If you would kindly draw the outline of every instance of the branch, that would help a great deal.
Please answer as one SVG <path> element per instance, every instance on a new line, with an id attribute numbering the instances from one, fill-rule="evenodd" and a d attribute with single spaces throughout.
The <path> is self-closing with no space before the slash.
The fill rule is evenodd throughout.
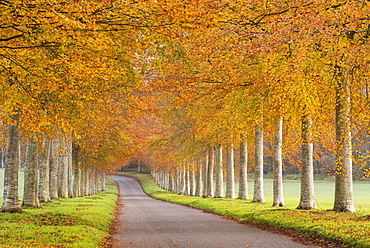
<path id="1" fill-rule="evenodd" d="M 51 44 L 44 43 L 46 44 L 42 44 L 33 46 L 14 47 L 8 46 L 0 46 L 0 48 L 5 49 L 10 49 L 14 50 L 21 49 L 40 48 L 40 47 L 45 48 L 49 48 L 58 47 L 61 45 L 57 44 L 49 43 Z"/>
<path id="2" fill-rule="evenodd" d="M 270 16 L 279 15 L 287 12 L 291 9 L 288 8 L 288 9 L 283 10 L 279 12 L 264 14 L 261 15 L 256 17 L 254 20 L 249 20 L 252 22 L 250 23 L 256 25 L 258 24 L 266 17 Z M 258 20 L 257 22 L 255 21 Z"/>
<path id="3" fill-rule="evenodd" d="M 21 35 L 16 35 L 11 37 L 0 39 L 0 41 L 4 41 L 3 42 L 12 40 L 13 39 L 19 38 L 23 36 L 25 34 L 19 34 Z"/>
<path id="4" fill-rule="evenodd" d="M 19 63 L 14 59 L 8 56 L 1 54 L 0 53 L 0 57 L 2 57 L 14 64 L 18 66 L 27 72 L 34 76 L 36 76 L 36 74 L 32 73 L 30 70 Z"/>

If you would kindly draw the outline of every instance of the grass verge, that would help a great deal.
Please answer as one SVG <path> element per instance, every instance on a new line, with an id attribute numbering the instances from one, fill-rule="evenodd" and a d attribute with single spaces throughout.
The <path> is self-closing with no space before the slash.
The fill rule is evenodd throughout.
<path id="1" fill-rule="evenodd" d="M 104 242 L 104 238 L 108 236 L 109 227 L 114 217 L 115 208 L 118 195 L 118 190 L 115 182 L 111 179 L 107 179 L 107 190 L 92 196 L 72 198 L 68 199 L 64 198 L 56 199 L 49 203 L 43 203 L 41 208 L 24 208 L 22 213 L 16 214 L 0 213 L 0 247 L 77 247 L 90 248 L 102 247 Z"/>
<path id="2" fill-rule="evenodd" d="M 272 202 L 268 201 L 265 203 L 253 203 L 249 200 L 218 198 L 206 198 L 174 194 L 158 187 L 153 180 L 150 175 L 127 172 L 121 173 L 136 177 L 141 181 L 144 191 L 149 195 L 155 198 L 189 206 L 208 211 L 224 216 L 230 217 L 241 222 L 252 223 L 262 226 L 276 228 L 297 237 L 299 236 L 332 247 L 370 247 L 370 212 L 366 211 L 362 211 L 357 213 L 340 213 L 327 210 L 299 210 L 295 209 L 296 205 L 284 208 L 271 208 Z"/>

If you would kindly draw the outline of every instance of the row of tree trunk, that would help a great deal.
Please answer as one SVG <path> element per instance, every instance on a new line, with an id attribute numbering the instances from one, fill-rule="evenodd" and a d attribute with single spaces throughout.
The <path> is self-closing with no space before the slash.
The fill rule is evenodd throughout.
<path id="1" fill-rule="evenodd" d="M 225 147 L 221 144 L 207 148 L 199 157 L 195 159 L 195 167 L 189 164 L 168 170 L 164 170 L 159 168 L 154 168 L 151 172 L 156 182 L 163 188 L 178 194 L 183 194 L 197 196 L 221 198 L 223 197 L 230 198 L 249 199 L 247 179 L 248 181 L 247 167 L 248 161 L 247 148 L 247 144 L 243 139 L 239 147 L 239 191 L 237 196 L 235 192 L 235 182 L 234 147 L 232 144 L 226 147 L 226 164 L 223 160 L 224 158 L 223 154 Z M 255 145 L 256 151 L 255 155 L 254 182 L 254 191 L 253 202 L 265 202 L 263 188 L 263 133 L 261 129 L 256 129 L 256 140 Z M 226 171 L 225 180 L 224 182 L 224 171 Z M 226 192 L 223 191 L 226 187 Z"/>
<path id="2" fill-rule="evenodd" d="M 208 197 L 218 197 L 235 198 L 234 179 L 234 148 L 232 144 L 227 147 L 226 166 L 226 194 L 224 194 L 223 160 L 223 146 L 220 144 L 214 147 L 210 147 L 202 154 L 203 160 L 201 157 L 197 158 L 196 169 L 193 169 L 188 165 L 173 168 L 170 170 L 156 169 L 152 170 L 152 174 L 157 183 L 164 189 L 180 194 Z M 337 93 L 337 108 L 336 112 L 337 120 L 337 134 L 336 139 L 339 144 L 336 156 L 336 165 L 337 169 L 335 193 L 334 211 L 344 211 L 353 212 L 355 211 L 353 199 L 352 178 L 352 151 L 349 112 L 349 103 L 348 90 L 343 92 Z M 301 176 L 301 194 L 298 209 L 316 209 L 314 195 L 313 164 L 313 147 L 311 130 L 312 122 L 309 115 L 305 115 L 302 119 L 302 153 Z M 284 207 L 282 171 L 283 166 L 282 153 L 283 131 L 283 120 L 281 117 L 277 122 L 276 131 L 274 135 L 273 146 L 273 207 Z M 261 126 L 258 126 L 255 131 L 255 148 L 254 189 L 253 202 L 265 202 L 263 187 L 263 132 Z M 239 173 L 239 199 L 248 199 L 247 168 L 248 159 L 247 154 L 247 144 L 242 137 L 240 145 Z"/>
<path id="3" fill-rule="evenodd" d="M 13 125 L 9 125 L 8 134 L 8 141 L 6 153 L 6 159 L 4 175 L 4 188 L 1 212 L 22 212 L 22 206 L 31 207 L 40 207 L 40 202 L 48 202 L 53 199 L 78 197 L 96 194 L 100 189 L 105 191 L 105 176 L 97 170 L 83 166 L 79 147 L 72 147 L 72 142 L 71 138 L 63 139 L 55 139 L 51 141 L 46 139 L 39 143 L 35 138 L 29 137 L 27 142 L 24 169 L 24 189 L 23 200 L 21 204 L 18 191 L 19 153 L 19 148 L 20 136 L 17 124 Z M 19 113 L 13 116 L 15 123 L 19 121 Z M 101 179 L 101 186 L 99 190 L 99 179 Z"/>

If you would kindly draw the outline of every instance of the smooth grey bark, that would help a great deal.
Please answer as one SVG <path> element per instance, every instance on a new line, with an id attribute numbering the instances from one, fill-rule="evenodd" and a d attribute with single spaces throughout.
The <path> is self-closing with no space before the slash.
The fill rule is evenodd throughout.
<path id="1" fill-rule="evenodd" d="M 51 149 L 50 166 L 49 190 L 50 196 L 51 199 L 55 199 L 59 198 L 58 193 L 58 167 L 59 161 L 58 163 L 59 158 L 57 148 L 58 150 L 59 143 L 56 139 L 52 141 Z"/>
<path id="2" fill-rule="evenodd" d="M 282 137 L 283 123 L 283 119 L 279 118 L 277 125 L 277 130 L 274 134 L 273 155 L 273 207 L 284 207 L 286 206 L 284 202 L 283 192 L 282 173 Z"/>
<path id="3" fill-rule="evenodd" d="M 216 179 L 215 192 L 215 196 L 216 198 L 220 198 L 224 197 L 224 192 L 223 173 L 223 159 L 222 148 L 222 144 L 218 144 L 216 147 L 215 161 L 216 163 Z"/>
<path id="4" fill-rule="evenodd" d="M 263 171 L 263 131 L 261 127 L 256 127 L 255 134 L 255 157 L 254 178 L 254 189 L 253 202 L 261 202 L 261 203 L 265 202 L 264 193 Z"/>
<path id="5" fill-rule="evenodd" d="M 167 172 L 164 170 L 163 169 L 160 173 L 161 186 L 162 188 L 167 190 L 167 185 L 168 187 L 167 182 L 168 182 L 167 179 Z"/>
<path id="6" fill-rule="evenodd" d="M 106 176 L 102 171 L 100 176 L 101 180 L 101 191 L 106 191 Z"/>
<path id="7" fill-rule="evenodd" d="M 82 175 L 81 169 L 77 166 L 75 166 L 74 171 L 74 179 L 73 186 L 74 196 L 77 197 L 81 197 L 82 195 L 81 189 Z"/>
<path id="8" fill-rule="evenodd" d="M 213 147 L 209 147 L 207 150 L 208 150 L 208 156 L 207 173 L 208 173 L 207 178 L 207 191 L 206 195 L 209 197 L 214 197 L 214 158 L 215 156 Z"/>
<path id="9" fill-rule="evenodd" d="M 99 190 L 98 185 L 98 174 L 96 170 L 91 170 L 90 176 L 89 181 L 90 179 L 89 187 L 90 185 L 89 191 L 89 195 L 93 195 L 98 193 Z"/>
<path id="10" fill-rule="evenodd" d="M 313 167 L 313 144 L 311 139 L 312 133 L 311 134 L 312 121 L 308 115 L 304 115 L 302 119 L 302 154 L 301 177 L 301 195 L 299 204 L 297 209 L 303 209 L 307 210 L 312 209 L 316 209 L 314 197 L 314 190 Z"/>
<path id="11" fill-rule="evenodd" d="M 80 190 L 80 195 L 81 197 L 86 196 L 86 171 L 87 169 L 82 165 L 80 168 L 81 178 L 80 187 L 79 192 Z"/>
<path id="12" fill-rule="evenodd" d="M 169 191 L 173 192 L 174 190 L 174 179 L 172 169 L 169 173 L 169 180 L 168 191 Z"/>
<path id="13" fill-rule="evenodd" d="M 190 194 L 191 189 L 190 180 L 190 174 L 189 165 L 187 162 L 185 166 L 184 165 L 185 171 L 185 193 L 186 195 L 190 195 L 191 193 Z"/>
<path id="14" fill-rule="evenodd" d="M 173 191 L 172 192 L 176 194 L 177 194 L 178 183 L 177 176 L 177 171 L 175 167 L 174 170 L 172 177 L 173 183 L 172 185 L 173 189 Z"/>
<path id="15" fill-rule="evenodd" d="M 179 194 L 181 194 L 181 189 L 183 185 L 182 184 L 181 172 L 178 167 L 177 169 L 176 167 L 175 176 L 175 182 L 176 186 L 175 191 L 174 193 Z"/>
<path id="16" fill-rule="evenodd" d="M 164 174 L 165 172 L 165 189 L 168 191 L 170 191 L 170 187 L 169 186 L 170 182 L 169 171 L 165 171 Z"/>
<path id="17" fill-rule="evenodd" d="M 204 160 L 203 161 L 203 196 L 207 196 L 208 190 L 208 167 L 209 155 L 206 149 L 202 154 Z"/>
<path id="18" fill-rule="evenodd" d="M 12 120 L 16 123 L 14 124 L 8 124 L 8 137 L 6 153 L 7 158 L 5 163 L 4 182 L 3 204 L 0 210 L 2 212 L 10 212 L 8 213 L 22 212 L 22 210 L 19 202 L 18 187 L 18 171 L 19 149 L 18 151 L 20 137 L 18 128 L 20 116 L 21 114 L 17 113 L 12 116 Z"/>
<path id="19" fill-rule="evenodd" d="M 235 182 L 234 177 L 235 179 L 234 170 L 234 151 L 233 144 L 231 144 L 227 151 L 227 157 L 226 170 L 227 174 L 226 187 L 226 198 L 235 198 L 235 188 L 234 184 Z"/>
<path id="20" fill-rule="evenodd" d="M 179 174 L 177 169 L 175 169 L 174 178 L 174 193 L 177 194 L 178 194 L 179 190 L 178 192 L 179 186 L 179 180 L 178 178 Z"/>
<path id="21" fill-rule="evenodd" d="M 334 211 L 349 212 L 355 212 L 353 193 L 352 163 L 352 143 L 350 107 L 351 103 L 349 81 L 351 73 L 347 67 L 345 72 L 343 68 L 339 68 L 338 76 L 339 80 L 336 90 L 336 109 L 335 113 L 336 117 L 336 141 L 338 146 L 336 154 L 336 170 L 335 193 L 334 205 L 333 209 Z"/>
<path id="22" fill-rule="evenodd" d="M 67 151 L 66 149 L 67 155 L 67 162 L 68 172 L 67 176 L 68 192 L 68 196 L 69 198 L 73 198 L 74 197 L 73 186 L 73 177 L 74 171 L 73 160 L 72 155 L 73 157 L 73 150 L 72 139 L 72 135 L 69 135 L 68 139 L 67 139 L 66 143 Z"/>
<path id="23" fill-rule="evenodd" d="M 38 180 L 39 176 L 38 161 L 37 163 L 38 157 L 38 145 L 34 138 L 30 137 L 27 143 L 26 150 L 25 164 L 24 173 L 24 190 L 22 206 L 37 208 L 40 207 L 40 204 L 38 196 Z"/>
<path id="24" fill-rule="evenodd" d="M 73 145 L 72 143 L 72 163 L 74 170 L 74 174 L 73 187 L 74 197 L 80 197 L 82 196 L 81 189 L 81 185 L 82 175 L 80 167 L 80 147 L 77 145 Z"/>
<path id="25" fill-rule="evenodd" d="M 196 165 L 197 165 L 196 185 L 196 196 L 203 196 L 203 182 L 202 167 L 202 163 L 200 158 L 199 157 L 195 160 L 197 161 Z"/>
<path id="26" fill-rule="evenodd" d="M 240 144 L 240 156 L 239 175 L 239 191 L 238 198 L 241 199 L 249 199 L 248 190 L 247 166 L 248 162 L 247 148 L 247 144 L 244 138 L 245 137 L 242 137 L 242 141 Z"/>
<path id="27" fill-rule="evenodd" d="M 196 178 L 194 168 L 191 168 L 190 173 L 190 180 L 191 184 L 190 193 L 191 196 L 195 196 L 196 194 Z"/>
<path id="28" fill-rule="evenodd" d="M 81 190 L 82 196 L 89 196 L 90 194 L 90 169 L 88 168 L 83 168 L 82 171 L 82 177 Z"/>
<path id="29" fill-rule="evenodd" d="M 186 182 L 185 177 L 185 173 L 184 166 L 181 166 L 178 170 L 178 177 L 177 177 L 179 181 L 178 182 L 178 194 L 185 194 L 185 186 Z"/>
<path id="30" fill-rule="evenodd" d="M 50 185 L 50 162 L 51 146 L 51 142 L 45 138 L 44 137 L 42 144 L 42 148 L 40 149 L 39 162 L 39 193 L 38 191 L 39 197 L 39 201 L 42 202 L 47 202 L 51 201 L 50 194 L 49 183 Z"/>
<path id="31" fill-rule="evenodd" d="M 58 196 L 63 198 L 67 198 L 69 197 L 68 188 L 69 190 L 68 183 L 69 169 L 68 162 L 69 164 L 68 151 L 68 147 L 66 141 L 61 140 L 59 144 L 58 163 Z"/>

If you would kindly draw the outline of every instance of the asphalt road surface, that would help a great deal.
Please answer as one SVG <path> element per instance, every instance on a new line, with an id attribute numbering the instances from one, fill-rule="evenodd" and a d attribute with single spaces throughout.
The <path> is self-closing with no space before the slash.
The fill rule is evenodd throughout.
<path id="1" fill-rule="evenodd" d="M 113 238 L 119 242 L 119 247 L 143 247 L 147 248 L 152 247 L 196 247 L 202 248 L 225 247 L 287 247 L 296 248 L 309 246 L 304 245 L 294 242 L 291 238 L 246 226 L 233 221 L 227 220 L 216 215 L 208 213 L 188 207 L 162 201 L 154 199 L 146 195 L 137 181 L 127 177 L 114 175 L 109 176 L 119 184 L 121 203 L 122 205 L 120 219 L 122 225 L 117 233 Z"/>

